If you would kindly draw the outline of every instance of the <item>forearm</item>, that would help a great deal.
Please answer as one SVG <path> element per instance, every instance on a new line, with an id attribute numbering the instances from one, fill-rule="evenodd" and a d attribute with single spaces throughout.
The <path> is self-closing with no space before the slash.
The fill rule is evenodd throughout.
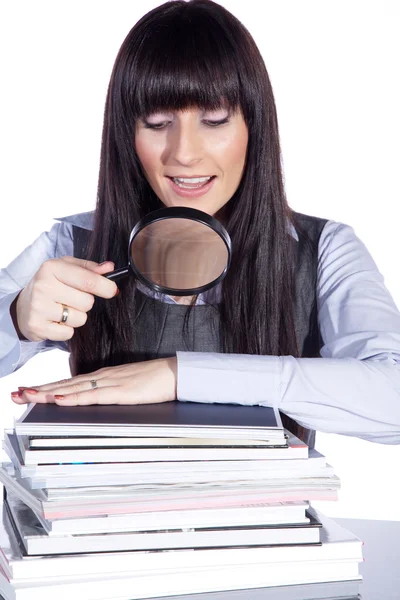
<path id="1" fill-rule="evenodd" d="M 381 443 L 394 444 L 400 443 L 400 366 L 391 361 L 360 360 L 352 358 L 345 359 L 277 357 L 224 354 L 178 352 L 178 399 L 183 401 L 236 403 L 275 406 L 305 427 L 321 431 L 349 435 Z"/>

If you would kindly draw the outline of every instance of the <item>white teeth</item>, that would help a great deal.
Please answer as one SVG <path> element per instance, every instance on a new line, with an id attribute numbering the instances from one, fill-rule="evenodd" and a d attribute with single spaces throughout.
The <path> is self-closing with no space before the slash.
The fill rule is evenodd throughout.
<path id="1" fill-rule="evenodd" d="M 211 176 L 209 177 L 188 178 L 179 178 L 173 177 L 173 181 L 178 184 L 180 183 L 185 184 L 185 183 L 190 184 L 202 184 L 210 180 Z"/>

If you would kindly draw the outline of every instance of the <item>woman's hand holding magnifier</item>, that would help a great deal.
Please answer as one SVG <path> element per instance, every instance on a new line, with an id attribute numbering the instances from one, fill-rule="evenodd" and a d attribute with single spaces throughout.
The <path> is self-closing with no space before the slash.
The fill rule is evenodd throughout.
<path id="1" fill-rule="evenodd" d="M 74 328 L 84 325 L 87 319 L 87 314 L 93 307 L 95 296 L 109 299 L 118 294 L 118 289 L 115 283 L 102 275 L 114 269 L 114 265 L 110 260 L 102 264 L 67 256 L 61 258 L 45 261 L 28 284 L 20 293 L 15 301 L 14 323 L 19 332 L 25 339 L 36 342 L 45 340 L 64 341 L 71 339 L 74 333 Z"/>
<path id="2" fill-rule="evenodd" d="M 170 207 L 149 213 L 135 225 L 130 237 L 128 253 L 129 265 L 115 271 L 113 262 L 97 263 L 71 257 L 66 257 L 45 261 L 14 302 L 13 317 L 19 336 L 37 342 L 45 340 L 64 341 L 71 339 L 75 328 L 83 326 L 97 296 L 110 300 L 118 291 L 115 280 L 132 274 L 152 291 L 180 296 L 190 296 L 206 291 L 223 279 L 229 266 L 231 242 L 228 233 L 221 224 L 209 215 L 200 211 L 183 207 Z M 13 401 L 20 404 L 27 402 L 56 402 L 61 405 L 94 404 L 129 404 L 165 402 L 176 399 L 177 364 L 176 357 L 103 368 L 99 371 L 32 388 L 22 388 L 11 394 Z"/>

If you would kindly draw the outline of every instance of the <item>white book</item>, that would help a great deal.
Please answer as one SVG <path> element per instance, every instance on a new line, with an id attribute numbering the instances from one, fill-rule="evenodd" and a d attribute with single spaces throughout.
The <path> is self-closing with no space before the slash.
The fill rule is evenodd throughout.
<path id="1" fill-rule="evenodd" d="M 311 470 L 307 473 L 303 472 L 295 473 L 291 470 L 274 471 L 267 475 L 261 471 L 253 470 L 247 472 L 243 471 L 228 470 L 222 472 L 198 473 L 193 466 L 193 470 L 184 473 L 178 472 L 163 473 L 162 471 L 137 475 L 133 473 L 119 473 L 107 475 L 101 473 L 90 476 L 81 475 L 77 476 L 48 477 L 44 476 L 24 478 L 30 489 L 47 489 L 48 497 L 57 495 L 55 489 L 93 487 L 98 487 L 106 485 L 115 486 L 122 485 L 150 485 L 175 484 L 184 480 L 186 484 L 220 483 L 238 481 L 246 482 L 251 481 L 284 481 L 286 486 L 295 476 L 297 481 L 304 478 L 315 483 L 319 480 L 335 477 L 334 470 L 330 465 L 326 465 L 324 469 Z"/>
<path id="2" fill-rule="evenodd" d="M 28 506 L 46 519 L 51 519 L 93 516 L 104 514 L 123 514 L 137 512 L 147 512 L 167 510 L 212 508 L 241 506 L 257 503 L 311 500 L 337 500 L 338 478 L 332 478 L 332 486 L 316 486 L 303 484 L 297 487 L 283 489 L 278 484 L 275 488 L 255 482 L 254 486 L 242 485 L 238 487 L 225 485 L 209 489 L 200 490 L 200 486 L 190 486 L 187 490 L 172 488 L 167 491 L 160 488 L 143 489 L 139 491 L 130 491 L 128 495 L 89 497 L 70 497 L 51 500 L 47 500 L 42 490 L 31 490 L 23 479 L 18 479 L 15 475 L 11 464 L 7 464 L 0 467 L 0 482 Z"/>
<path id="3" fill-rule="evenodd" d="M 133 478 L 146 477 L 159 477 L 175 474 L 181 478 L 194 473 L 204 476 L 211 474 L 218 478 L 225 472 L 240 472 L 251 475 L 257 473 L 264 474 L 266 478 L 277 477 L 283 472 L 317 476 L 328 468 L 325 457 L 315 449 L 310 449 L 308 459 L 294 459 L 283 462 L 279 460 L 251 460 L 207 461 L 203 460 L 193 461 L 178 461 L 113 463 L 109 462 L 98 464 L 92 463 L 36 465 L 24 465 L 16 435 L 11 431 L 5 431 L 4 448 L 13 464 L 22 477 L 36 478 L 89 477 L 105 478 L 129 476 Z M 301 443 L 295 436 L 290 436 L 290 444 Z"/>
<path id="4" fill-rule="evenodd" d="M 88 600 L 109 600 L 114 597 L 120 600 L 135 600 L 147 598 L 155 598 L 169 595 L 202 593 L 223 590 L 251 589 L 271 586 L 290 585 L 349 580 L 360 580 L 358 561 L 345 560 L 328 563 L 323 561 L 274 564 L 270 566 L 265 564 L 237 565 L 233 568 L 226 566 L 210 566 L 205 569 L 197 568 L 189 570 L 183 569 L 160 573 L 139 573 L 135 576 L 119 576 L 109 574 L 106 578 L 98 575 L 86 576 L 84 580 L 72 576 L 54 577 L 43 580 L 26 580 L 22 583 L 13 581 L 9 582 L 0 574 L 0 591 L 7 600 L 53 600 L 57 598 L 76 598 Z"/>
<path id="5" fill-rule="evenodd" d="M 5 558 L 10 556 L 11 547 L 16 548 L 13 544 L 13 535 L 6 534 L 7 539 L 5 541 L 5 528 L 0 519 L 0 548 L 6 548 L 2 555 L 0 550 L 0 593 L 4 594 L 4 600 L 14 597 L 21 579 L 26 581 L 30 579 L 36 587 L 48 584 L 50 580 L 41 577 L 41 570 L 45 578 L 48 573 L 49 567 L 53 567 L 55 563 L 53 558 L 39 557 L 27 558 L 23 563 L 21 554 L 17 546 L 11 562 L 6 562 Z M 252 588 L 251 593 L 251 600 L 306 600 L 355 600 L 359 600 L 360 584 L 362 580 L 361 575 L 360 578 L 330 582 L 292 585 L 284 585 L 270 587 Z M 196 593 L 195 597 L 186 595 L 176 594 L 166 596 L 166 589 L 163 596 L 158 596 L 160 600 L 197 600 L 249 600 L 249 589 L 235 589 L 233 590 L 209 591 L 205 593 Z M 19 579 L 14 572 L 20 570 L 13 567 L 22 565 L 28 566 L 28 570 Z M 106 600 L 120 600 L 120 596 L 113 596 Z M 35 576 L 34 581 L 29 575 L 33 572 Z M 185 570 L 185 576 L 189 572 Z M 169 572 L 173 572 L 172 568 Z"/>
<path id="6" fill-rule="evenodd" d="M 207 526 L 212 527 L 219 527 L 250 526 L 260 524 L 271 524 L 309 523 L 309 519 L 305 514 L 309 506 L 308 502 L 285 502 L 231 508 L 180 510 L 173 510 L 157 512 L 145 512 L 136 514 L 116 515 L 105 515 L 98 517 L 93 517 L 74 519 L 59 519 L 50 521 L 34 513 L 46 532 L 56 535 L 94 533 L 103 533 L 123 531 L 141 531 L 198 528 Z"/>
<path id="7" fill-rule="evenodd" d="M 105 448 L 45 449 L 36 449 L 22 448 L 22 455 L 24 464 L 28 465 L 85 462 L 101 463 L 106 462 L 181 461 L 204 460 L 210 461 L 217 460 L 260 460 L 273 459 L 286 460 L 308 458 L 308 448 L 305 444 L 293 446 L 283 447 L 227 447 L 192 447 L 188 446 L 176 447 L 147 447 L 125 448 Z"/>
<path id="8" fill-rule="evenodd" d="M 263 487 L 268 480 L 274 488 L 279 485 L 282 489 L 293 486 L 291 482 L 304 483 L 309 483 L 315 486 L 323 487 L 325 482 L 331 487 L 339 487 L 333 469 L 327 468 L 325 473 L 315 476 L 290 477 L 289 473 L 280 477 L 266 478 L 259 475 L 242 477 L 237 472 L 227 472 L 218 477 L 214 475 L 207 479 L 196 475 L 185 477 L 174 475 L 162 477 L 145 477 L 136 479 L 132 482 L 132 477 L 121 476 L 109 479 L 107 484 L 104 477 L 82 478 L 77 479 L 69 478 L 23 478 L 29 489 L 34 490 L 38 489 L 47 490 L 46 498 L 59 498 L 59 490 L 65 489 L 69 490 L 68 495 L 74 495 L 74 488 L 78 494 L 87 487 L 101 489 L 108 484 L 112 488 L 132 486 L 145 488 L 167 486 L 176 486 L 184 479 L 186 486 L 227 485 L 243 482 L 243 485 L 254 484 L 258 481 Z"/>
<path id="9" fill-rule="evenodd" d="M 153 446 L 157 447 L 170 446 L 184 446 L 188 447 L 195 446 L 208 446 L 212 447 L 225 446 L 236 446 L 240 447 L 253 446 L 286 446 L 287 443 L 281 434 L 277 436 L 270 435 L 269 439 L 258 440 L 256 439 L 236 439 L 232 437 L 223 439 L 211 438 L 164 437 L 105 437 L 77 437 L 70 436 L 58 437 L 54 436 L 50 437 L 37 437 L 19 436 L 26 447 L 34 449 L 39 448 L 87 448 L 100 447 L 104 448 L 121 447 Z"/>
<path id="10" fill-rule="evenodd" d="M 4 508 L 2 526 L 0 530 L 0 565 L 10 579 L 17 581 L 35 579 L 42 581 L 49 575 L 56 579 L 68 575 L 83 579 L 88 575 L 106 577 L 110 574 L 133 577 L 144 571 L 151 573 L 174 571 L 177 567 L 183 571 L 197 568 L 206 570 L 212 567 L 228 567 L 234 571 L 241 566 L 245 569 L 257 564 L 261 570 L 266 569 L 273 570 L 281 564 L 291 564 L 289 571 L 295 565 L 335 564 L 341 562 L 357 563 L 362 561 L 362 542 L 353 534 L 315 509 L 309 508 L 310 514 L 322 523 L 321 536 L 321 545 L 208 549 L 187 550 L 118 552 L 91 554 L 27 557 L 22 555 Z M 287 585 L 284 579 L 279 583 L 267 585 Z M 339 576 L 333 580 L 347 579 Z"/>
<path id="11" fill-rule="evenodd" d="M 112 499 L 129 498 L 141 491 L 150 493 L 159 492 L 183 492 L 196 491 L 203 492 L 208 491 L 212 492 L 220 490 L 228 493 L 233 490 L 242 491 L 249 489 L 254 490 L 257 485 L 267 491 L 288 491 L 308 489 L 321 490 L 335 490 L 340 488 L 340 481 L 337 476 L 333 475 L 329 477 L 319 477 L 276 479 L 255 479 L 243 480 L 237 477 L 231 480 L 222 480 L 194 482 L 193 483 L 185 481 L 185 483 L 174 481 L 170 483 L 150 483 L 127 485 L 113 485 L 55 488 L 49 488 L 39 489 L 45 499 L 49 501 L 81 499 L 83 501 L 90 498 L 94 500 Z M 20 481 L 27 489 L 31 489 L 26 479 Z"/>
<path id="12" fill-rule="evenodd" d="M 316 544 L 320 542 L 320 523 L 312 517 L 309 523 L 264 525 L 213 528 L 206 526 L 201 528 L 158 530 L 135 532 L 111 532 L 106 534 L 50 535 L 45 531 L 31 510 L 14 496 L 9 494 L 7 498 L 7 504 L 12 520 L 28 555 L 41 555 L 100 552 L 194 548 L 283 545 Z"/>

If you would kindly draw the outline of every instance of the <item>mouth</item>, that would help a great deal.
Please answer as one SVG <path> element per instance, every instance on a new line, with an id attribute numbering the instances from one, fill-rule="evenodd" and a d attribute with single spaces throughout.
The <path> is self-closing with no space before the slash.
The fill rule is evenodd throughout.
<path id="1" fill-rule="evenodd" d="M 212 175 L 212 176 L 179 177 L 167 176 L 173 191 L 178 195 L 184 197 L 197 197 L 207 193 L 212 187 L 217 176 Z"/>
<path id="2" fill-rule="evenodd" d="M 173 181 L 173 183 L 183 189 L 198 189 L 206 185 L 216 177 L 214 176 L 208 176 L 186 177 L 172 177 L 168 176 L 169 179 Z"/>

